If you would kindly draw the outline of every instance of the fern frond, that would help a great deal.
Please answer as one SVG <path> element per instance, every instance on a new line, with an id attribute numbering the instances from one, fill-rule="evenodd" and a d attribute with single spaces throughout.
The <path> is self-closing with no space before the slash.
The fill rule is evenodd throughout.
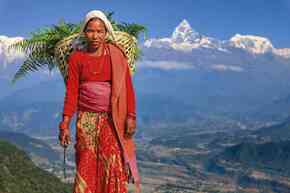
<path id="1" fill-rule="evenodd" d="M 23 52 L 27 54 L 28 54 L 33 51 L 36 52 L 43 52 L 45 48 L 45 42 L 36 40 L 25 40 L 27 39 L 16 42 L 12 44 L 8 47 L 8 51 L 14 50 L 15 51 L 19 52 Z"/>
<path id="2" fill-rule="evenodd" d="M 45 68 L 46 65 L 51 71 L 54 67 L 54 60 L 52 57 L 45 54 L 39 55 L 39 53 L 36 53 L 32 52 L 24 62 L 15 74 L 12 80 L 12 83 L 14 83 L 19 79 L 23 77 L 29 73 L 30 72 L 38 71 L 39 69 L 44 68 Z"/>

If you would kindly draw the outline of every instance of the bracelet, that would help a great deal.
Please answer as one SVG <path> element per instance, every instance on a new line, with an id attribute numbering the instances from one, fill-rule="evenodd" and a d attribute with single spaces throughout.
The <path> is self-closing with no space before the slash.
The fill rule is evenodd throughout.
<path id="1" fill-rule="evenodd" d="M 59 129 L 62 130 L 69 130 L 69 127 L 65 124 L 67 123 L 61 122 L 59 125 Z M 65 127 L 65 125 L 66 125 L 66 126 Z"/>
<path id="2" fill-rule="evenodd" d="M 136 116 L 133 116 L 129 115 L 128 114 L 127 119 L 131 119 L 136 120 Z"/>
<path id="3" fill-rule="evenodd" d="M 136 116 L 136 113 L 134 112 L 128 112 L 127 114 L 129 115 Z"/>

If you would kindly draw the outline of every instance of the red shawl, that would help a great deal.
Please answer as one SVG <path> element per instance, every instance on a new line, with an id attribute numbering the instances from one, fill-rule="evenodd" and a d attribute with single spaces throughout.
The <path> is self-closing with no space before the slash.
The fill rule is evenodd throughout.
<path id="1" fill-rule="evenodd" d="M 127 59 L 125 53 L 117 46 L 108 42 L 105 46 L 108 46 L 111 58 L 112 68 L 112 91 L 111 95 L 112 115 L 115 128 L 118 135 L 118 138 L 122 147 L 125 160 L 129 167 L 132 174 L 134 183 L 136 186 L 135 192 L 141 192 L 140 183 L 140 177 L 138 172 L 136 156 L 134 138 L 125 138 L 124 134 L 125 132 L 125 127 L 127 116 L 127 110 L 126 83 L 125 79 L 126 75 L 126 71 L 128 67 Z"/>

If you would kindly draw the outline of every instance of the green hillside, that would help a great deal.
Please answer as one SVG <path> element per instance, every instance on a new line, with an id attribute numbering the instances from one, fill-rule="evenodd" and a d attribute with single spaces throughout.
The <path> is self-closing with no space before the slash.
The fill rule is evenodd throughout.
<path id="1" fill-rule="evenodd" d="M 24 151 L 20 150 L 15 146 L 4 140 L 0 140 L 0 192 L 3 193 L 71 193 L 71 186 L 63 183 L 55 176 L 35 166 L 33 163 L 25 153 Z"/>
<path id="2" fill-rule="evenodd" d="M 281 141 L 279 142 L 269 142 L 264 144 L 242 143 L 238 145 L 231 147 L 227 148 L 220 156 L 219 154 L 219 159 L 221 159 L 233 162 L 238 162 L 250 167 L 260 168 L 283 173 L 284 174 L 290 175 L 290 141 Z"/>

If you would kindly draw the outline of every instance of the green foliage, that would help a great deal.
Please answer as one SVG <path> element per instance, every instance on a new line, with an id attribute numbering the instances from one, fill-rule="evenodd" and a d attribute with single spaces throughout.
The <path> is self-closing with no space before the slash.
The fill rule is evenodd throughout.
<path id="1" fill-rule="evenodd" d="M 57 66 L 57 60 L 55 54 L 55 50 L 57 43 L 66 38 L 75 34 L 79 33 L 80 29 L 81 23 L 78 24 L 68 23 L 63 20 L 61 20 L 58 24 L 50 26 L 45 27 L 31 33 L 31 39 L 26 39 L 11 45 L 8 49 L 14 49 L 26 53 L 27 57 L 24 62 L 13 77 L 12 83 L 15 83 L 16 81 L 30 72 L 37 71 L 41 69 L 46 68 L 50 71 Z M 106 14 L 108 18 L 111 22 L 113 26 L 114 30 L 124 31 L 137 38 L 141 32 L 146 32 L 146 28 L 144 26 L 137 24 L 122 23 L 118 23 L 112 19 L 113 11 Z M 138 49 L 134 51 L 134 55 L 138 58 L 140 54 L 140 50 Z"/>
<path id="2" fill-rule="evenodd" d="M 27 54 L 27 58 L 24 62 L 20 68 L 16 73 L 12 81 L 14 83 L 18 79 L 27 74 L 28 72 L 37 71 L 42 68 L 47 67 L 50 71 L 56 66 L 56 62 L 54 56 L 54 50 L 56 43 L 60 41 L 64 38 L 78 32 L 80 28 L 80 24 L 75 24 L 67 23 L 62 20 L 56 25 L 50 27 L 46 27 L 35 32 L 31 32 L 31 38 L 16 43 L 11 45 L 8 49 L 14 49 L 23 52 Z"/>
<path id="3" fill-rule="evenodd" d="M 219 159 L 226 160 L 231 162 L 235 162 L 243 164 L 245 166 L 264 170 L 269 172 L 280 173 L 284 175 L 290 176 L 290 141 L 289 140 L 285 141 L 273 142 L 269 142 L 262 144 L 257 144 L 246 142 L 227 148 L 226 148 L 224 152 L 218 156 Z"/>
<path id="4" fill-rule="evenodd" d="M 26 154 L 15 146 L 3 140 L 0 140 L 0 192 L 11 193 L 67 193 L 71 192 L 71 185 L 67 185 L 60 182 L 58 178 L 39 168 L 35 166 Z"/>
<path id="5" fill-rule="evenodd" d="M 137 38 L 139 37 L 140 33 L 144 33 L 144 38 L 146 39 L 147 34 L 147 30 L 145 26 L 139 24 L 133 23 L 128 23 L 124 22 L 118 23 L 118 22 L 114 20 L 112 16 L 113 16 L 114 12 L 110 12 L 106 13 L 107 18 L 109 19 L 112 25 L 114 30 L 119 31 L 127 32 L 129 34 Z"/>
<path id="6" fill-rule="evenodd" d="M 116 24 L 116 30 L 121 31 L 127 32 L 128 34 L 132 35 L 137 38 L 138 38 L 141 32 L 145 32 L 145 39 L 146 37 L 146 33 L 147 31 L 145 27 L 141 25 L 133 23 L 131 24 L 122 22 L 121 24 Z"/>

